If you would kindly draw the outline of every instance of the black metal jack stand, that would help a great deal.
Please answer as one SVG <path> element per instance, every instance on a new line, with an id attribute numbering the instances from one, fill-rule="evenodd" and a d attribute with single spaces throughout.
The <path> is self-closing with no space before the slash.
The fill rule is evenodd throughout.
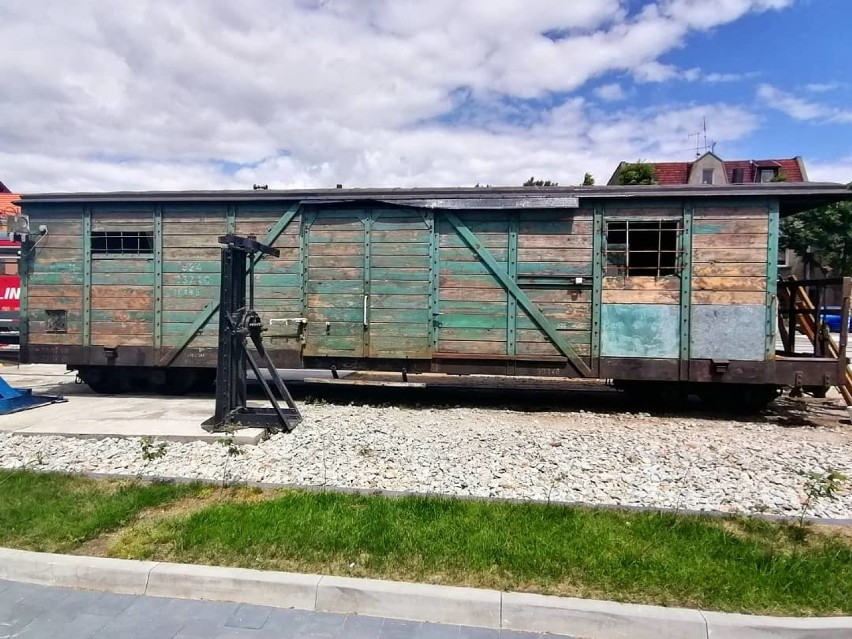
<path id="1" fill-rule="evenodd" d="M 254 257 L 257 253 L 278 257 L 279 250 L 260 243 L 252 237 L 246 238 L 229 234 L 219 238 L 219 243 L 225 245 L 222 250 L 219 320 L 218 366 L 216 382 L 216 404 L 214 416 L 204 422 L 202 427 L 209 432 L 222 432 L 245 427 L 263 428 L 270 432 L 291 431 L 302 421 L 302 416 L 263 345 L 261 335 L 263 329 L 260 316 L 254 309 Z M 273 407 L 251 407 L 247 405 L 246 363 L 250 367 Z M 260 369 L 247 345 L 249 339 L 267 370 L 280 397 L 288 406 L 282 407 Z M 248 281 L 248 301 L 246 297 L 246 285 Z"/>

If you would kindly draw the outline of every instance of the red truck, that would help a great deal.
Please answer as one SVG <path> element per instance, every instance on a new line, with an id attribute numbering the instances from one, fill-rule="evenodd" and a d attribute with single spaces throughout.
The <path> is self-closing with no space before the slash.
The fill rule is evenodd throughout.
<path id="1" fill-rule="evenodd" d="M 19 341 L 20 307 L 20 278 L 18 274 L 18 257 L 20 249 L 20 243 L 5 239 L 0 239 L 0 349 L 17 348 Z"/>

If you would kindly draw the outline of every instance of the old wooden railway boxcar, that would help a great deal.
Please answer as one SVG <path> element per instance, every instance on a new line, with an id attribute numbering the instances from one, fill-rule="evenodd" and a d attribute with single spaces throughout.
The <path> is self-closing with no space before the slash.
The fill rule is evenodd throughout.
<path id="1" fill-rule="evenodd" d="M 687 187 L 621 187 L 109 193 L 27 195 L 21 201 L 34 233 L 22 255 L 22 361 L 66 364 L 97 390 L 113 391 L 143 379 L 168 390 L 188 385 L 196 374 L 215 369 L 220 249 L 217 238 L 227 232 L 253 236 L 280 249 L 280 257 L 257 263 L 257 306 L 267 326 L 266 340 L 278 366 L 558 376 L 694 384 L 760 391 L 795 382 L 817 385 L 837 378 L 837 360 L 776 357 L 775 289 L 779 217 L 850 196 L 840 185 L 815 183 Z"/>

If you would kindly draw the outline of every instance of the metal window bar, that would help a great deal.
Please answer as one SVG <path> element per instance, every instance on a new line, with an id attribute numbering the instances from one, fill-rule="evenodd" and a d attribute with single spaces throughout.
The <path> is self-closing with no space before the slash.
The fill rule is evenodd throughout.
<path id="1" fill-rule="evenodd" d="M 608 275 L 661 277 L 667 275 L 678 275 L 683 269 L 682 225 L 680 221 L 672 220 L 656 220 L 654 221 L 612 221 L 607 223 L 607 234 L 606 257 Z M 619 241 L 616 234 L 623 234 L 623 242 Z M 665 248 L 667 239 L 673 248 Z"/>
<path id="2" fill-rule="evenodd" d="M 92 254 L 153 254 L 153 231 L 93 231 L 91 235 Z"/>

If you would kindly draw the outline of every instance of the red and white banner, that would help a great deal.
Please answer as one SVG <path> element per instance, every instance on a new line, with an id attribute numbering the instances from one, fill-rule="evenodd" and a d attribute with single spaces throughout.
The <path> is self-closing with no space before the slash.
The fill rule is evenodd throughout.
<path id="1" fill-rule="evenodd" d="M 0 311 L 20 311 L 20 280 L 19 276 L 13 275 L 0 275 Z"/>

